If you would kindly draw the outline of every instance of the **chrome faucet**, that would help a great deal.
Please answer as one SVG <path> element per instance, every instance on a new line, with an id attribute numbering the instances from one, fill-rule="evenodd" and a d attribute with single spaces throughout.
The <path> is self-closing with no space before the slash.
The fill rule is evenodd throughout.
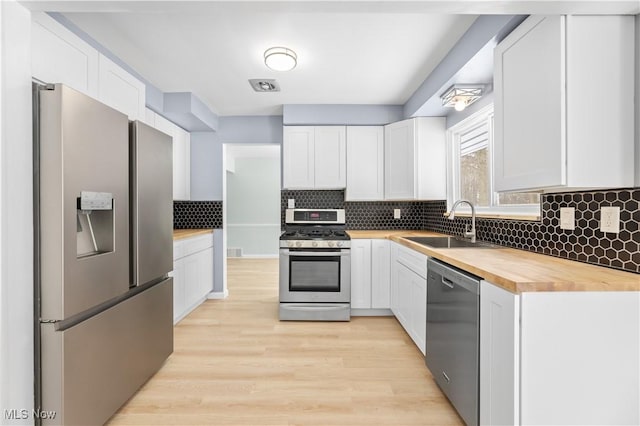
<path id="1" fill-rule="evenodd" d="M 476 219 L 475 208 L 473 204 L 469 201 L 461 199 L 454 203 L 449 214 L 448 219 L 451 220 L 455 219 L 455 210 L 459 204 L 464 203 L 468 204 L 471 209 L 471 215 L 472 220 L 471 229 L 469 230 L 467 225 L 464 235 L 465 238 L 469 238 L 472 243 L 476 243 L 476 229 L 475 225 Z"/>

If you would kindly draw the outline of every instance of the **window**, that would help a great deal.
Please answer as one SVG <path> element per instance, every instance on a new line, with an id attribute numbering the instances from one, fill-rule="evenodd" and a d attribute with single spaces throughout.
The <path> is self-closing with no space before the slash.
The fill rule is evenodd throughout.
<path id="1" fill-rule="evenodd" d="M 493 105 L 481 110 L 475 114 L 452 127 L 448 132 L 449 176 L 448 207 L 450 208 L 455 200 L 464 199 L 471 201 L 480 215 L 540 216 L 540 195 L 536 193 L 498 193 L 493 190 L 493 186 L 491 170 L 493 138 Z"/>

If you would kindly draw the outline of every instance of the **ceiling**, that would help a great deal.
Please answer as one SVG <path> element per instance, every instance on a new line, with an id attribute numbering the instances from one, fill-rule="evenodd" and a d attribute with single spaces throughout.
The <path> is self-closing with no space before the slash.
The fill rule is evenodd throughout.
<path id="1" fill-rule="evenodd" d="M 91 2 L 83 1 L 24 2 L 33 9 L 57 11 L 123 61 L 163 92 L 192 92 L 217 115 L 281 115 L 283 104 L 354 104 L 403 105 L 481 13 L 512 13 L 503 5 L 516 2 L 472 2 L 473 9 L 464 1 L 407 1 L 397 2 L 331 1 L 202 1 L 198 2 L 154 1 Z M 263 52 L 271 46 L 287 46 L 298 54 L 298 66 L 290 72 L 273 72 L 263 64 Z M 276 78 L 282 91 L 275 93 L 255 93 L 246 80 L 254 78 Z M 590 5 L 603 2 L 525 2 L 531 11 L 537 3 L 583 3 Z M 613 2 L 629 9 L 632 1 Z"/>

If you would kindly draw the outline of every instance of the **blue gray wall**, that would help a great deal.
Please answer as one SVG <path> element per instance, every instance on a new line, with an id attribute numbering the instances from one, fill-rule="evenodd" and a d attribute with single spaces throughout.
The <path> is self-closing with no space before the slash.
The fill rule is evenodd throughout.
<path id="1" fill-rule="evenodd" d="M 223 158 L 222 145 L 235 143 L 242 144 L 265 144 L 269 143 L 282 144 L 282 116 L 229 116 L 231 117 L 219 117 L 218 132 L 196 132 L 191 134 L 191 200 L 222 200 L 223 189 L 222 176 L 222 170 Z"/>

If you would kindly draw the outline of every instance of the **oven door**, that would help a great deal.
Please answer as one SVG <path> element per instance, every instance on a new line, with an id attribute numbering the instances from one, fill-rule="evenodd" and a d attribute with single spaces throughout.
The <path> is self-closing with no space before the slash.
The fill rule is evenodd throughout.
<path id="1" fill-rule="evenodd" d="M 350 249 L 297 250 L 293 249 L 280 249 L 280 302 L 335 302 L 346 303 L 350 302 Z"/>

